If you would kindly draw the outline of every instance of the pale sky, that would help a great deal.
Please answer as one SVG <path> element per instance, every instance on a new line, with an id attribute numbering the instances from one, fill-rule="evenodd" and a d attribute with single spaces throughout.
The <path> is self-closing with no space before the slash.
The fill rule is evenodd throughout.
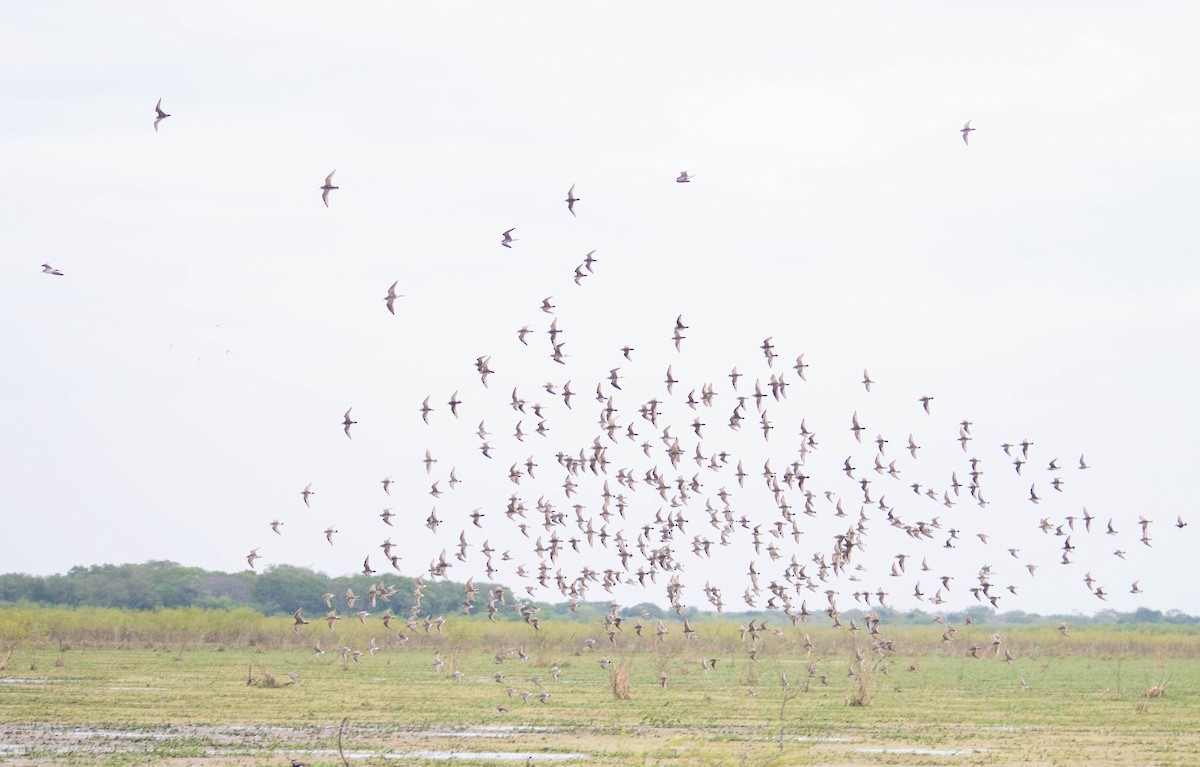
<path id="1" fill-rule="evenodd" d="M 166 559 L 219 570 L 241 570 L 251 547 L 272 563 L 354 573 L 389 534 L 413 576 L 443 547 L 451 557 L 473 507 L 488 514 L 451 578 L 483 577 L 482 539 L 514 554 L 495 579 L 521 589 L 514 565 L 537 566 L 532 546 L 502 514 L 513 491 L 526 503 L 534 539 L 539 495 L 567 513 L 569 538 L 578 501 L 598 527 L 602 476 L 580 481 L 580 495 L 566 499 L 554 453 L 589 448 L 598 432 L 595 386 L 619 365 L 618 422 L 655 442 L 653 461 L 624 437 L 609 450 L 611 488 L 619 467 L 702 479 L 674 541 L 686 604 L 703 607 L 706 579 L 739 611 L 751 559 L 767 585 L 794 554 L 808 566 L 859 513 L 863 491 L 841 471 L 847 456 L 906 524 L 941 517 L 936 540 L 912 540 L 870 505 L 861 572 L 833 584 L 847 607 L 853 591 L 883 588 L 900 608 L 954 576 L 944 608 L 970 606 L 973 574 L 991 564 L 1001 609 L 1089 613 L 1105 607 L 1200 610 L 1188 565 L 1200 525 L 1193 489 L 1200 413 L 1198 218 L 1200 58 L 1193 41 L 1200 11 L 1193 3 L 757 3 L 751 11 L 717 3 L 220 3 L 26 4 L 9 9 L 0 31 L 0 131 L 6 163 L 0 267 L 0 572 L 62 573 L 73 565 Z M 768 528 L 780 515 L 761 475 L 765 459 L 780 473 L 797 455 L 801 417 L 819 440 L 805 467 L 818 516 L 804 517 L 801 492 L 786 491 L 804 536 L 776 541 L 784 558 L 756 555 L 741 525 L 709 561 L 691 556 L 692 536 L 719 537 L 703 507 L 724 486 L 735 514 Z M 788 399 L 764 404 L 775 431 L 764 444 L 752 399 L 740 433 L 727 428 L 735 397 L 787 370 Z M 954 509 L 912 494 L 912 481 L 944 493 L 952 471 L 966 484 L 969 457 L 980 458 L 986 510 L 963 494 Z M 674 471 L 637 406 L 656 396 L 688 458 Z M 1059 565 L 1063 538 L 1038 531 L 1040 517 L 1058 525 L 1085 507 L 1097 518 L 1091 534 L 1075 531 L 1071 565 Z M 622 526 L 629 546 L 665 501 L 640 481 Z M 512 437 L 517 419 L 531 433 L 538 420 L 509 408 L 512 388 L 546 408 L 550 436 Z M 611 544 L 560 560 L 565 576 L 619 566 Z M 735 456 L 720 473 L 695 466 L 692 421 L 705 421 L 701 451 Z M 553 296 L 567 365 L 551 362 L 544 297 Z M 890 577 L 894 554 L 928 558 L 932 570 Z M 540 385 L 570 379 L 578 396 L 569 411 Z M 998 445 L 1034 442 L 1021 477 Z M 683 398 L 711 381 L 717 405 L 691 412 Z M 871 472 L 879 433 L 900 479 Z M 664 601 L 663 578 L 652 590 L 618 589 L 622 602 Z M 508 468 L 533 454 L 538 478 L 511 484 Z M 454 467 L 463 485 L 435 500 L 428 490 Z M 595 273 L 576 287 L 573 270 L 595 249 Z M 394 280 L 404 295 L 391 317 L 381 299 Z M 485 420 L 496 458 L 479 454 L 478 422 Z M 473 371 L 478 355 L 492 355 L 488 389 Z M 689 327 L 681 353 L 670 342 L 678 314 Z M 974 423 L 967 453 L 955 441 L 961 419 Z M 770 335 L 780 356 L 769 370 L 759 346 Z M 1103 603 L 1082 584 L 1087 572 L 1109 592 Z M 1051 458 L 1063 466 L 1064 492 L 1051 488 Z M 457 422 L 444 404 L 456 389 L 465 405 Z M 1139 542 L 1138 515 L 1150 518 L 1151 549 Z M 435 537 L 423 524 L 434 505 L 444 523 Z M 328 210 L 317 187 L 337 168 Z M 349 406 L 358 424 L 347 441 L 339 422 Z M 810 366 L 803 384 L 790 367 L 801 352 Z M 860 446 L 848 430 L 855 411 L 866 429 Z M 843 500 L 849 519 L 836 519 L 826 491 Z M 680 382 L 669 398 L 662 383 L 669 363 Z M 942 549 L 947 527 L 961 530 L 958 549 Z M 376 516 L 386 505 L 400 514 L 390 530 Z M 737 457 L 750 475 L 743 491 L 732 474 Z M 915 462 L 903 449 L 911 432 L 923 449 Z M 425 427 L 417 409 L 428 394 L 435 409 Z M 579 199 L 573 219 L 563 201 L 572 183 Z M 735 363 L 746 376 L 733 393 L 727 376 Z M 307 510 L 298 493 L 310 481 L 317 494 Z M 152 128 L 157 99 L 172 116 Z M 428 448 L 439 461 L 429 475 L 420 461 Z"/>

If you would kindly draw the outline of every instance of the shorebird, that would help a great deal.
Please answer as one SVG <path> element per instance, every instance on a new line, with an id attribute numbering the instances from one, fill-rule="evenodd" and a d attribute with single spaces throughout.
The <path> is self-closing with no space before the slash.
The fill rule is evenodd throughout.
<path id="1" fill-rule="evenodd" d="M 964 143 L 969 146 L 969 142 L 968 137 L 970 132 L 977 130 L 971 127 L 971 120 L 968 120 L 960 131 L 962 135 Z"/>
<path id="2" fill-rule="evenodd" d="M 59 270 L 53 267 L 49 263 L 45 263 L 41 265 L 43 273 L 50 274 L 56 276 L 63 276 L 63 273 Z"/>
<path id="3" fill-rule="evenodd" d="M 396 299 L 403 296 L 403 294 L 398 294 L 394 291 L 399 281 L 395 281 L 389 288 L 387 294 L 384 298 L 388 311 L 394 315 L 394 304 Z"/>
<path id="4" fill-rule="evenodd" d="M 854 434 L 858 442 L 861 443 L 861 435 L 863 428 L 859 423 L 856 412 L 853 413 L 852 420 L 852 425 L 850 429 Z"/>
<path id="5" fill-rule="evenodd" d="M 258 553 L 258 548 L 253 548 L 249 553 L 246 558 L 248 565 L 254 570 L 254 561 L 259 558 L 261 558 Z"/>
<path id="6" fill-rule="evenodd" d="M 381 480 L 381 484 L 386 494 L 390 495 L 390 485 L 394 483 L 392 477 L 390 475 Z"/>
<path id="7" fill-rule="evenodd" d="M 333 545 L 333 535 L 338 532 L 337 530 L 332 527 L 328 527 L 323 531 L 326 538 L 330 545 Z"/>
<path id="8" fill-rule="evenodd" d="M 679 176 L 675 179 L 677 183 L 689 183 L 692 177 L 689 175 L 688 171 L 685 170 L 680 172 Z"/>
<path id="9" fill-rule="evenodd" d="M 804 372 L 809 365 L 804 362 L 804 355 L 802 354 L 797 357 L 794 367 L 801 380 L 806 380 L 805 372 Z"/>
<path id="10" fill-rule="evenodd" d="M 154 128 L 157 133 L 158 131 L 159 123 L 163 120 L 171 116 L 170 114 L 164 112 L 161 107 L 162 99 L 160 98 L 155 106 L 156 116 L 154 123 Z"/>
<path id="11" fill-rule="evenodd" d="M 282 521 L 278 520 L 273 520 L 270 524 L 271 530 L 277 534 L 281 535 L 279 528 L 283 523 Z"/>
<path id="12" fill-rule="evenodd" d="M 573 183 L 568 192 L 568 195 L 565 201 L 567 203 L 569 212 L 575 217 L 574 204 L 581 199 L 577 198 L 573 194 L 575 186 Z"/>
<path id="13" fill-rule="evenodd" d="M 358 422 L 351 420 L 350 415 L 352 408 L 349 408 L 344 415 L 343 421 L 344 431 L 347 437 L 351 439 L 350 428 Z"/>
<path id="14" fill-rule="evenodd" d="M 315 494 L 315 491 L 311 491 L 311 483 L 309 483 L 300 493 L 306 506 L 310 506 L 309 500 L 310 496 Z"/>
<path id="15" fill-rule="evenodd" d="M 503 232 L 502 236 L 502 240 L 500 244 L 504 247 L 511 249 L 511 243 L 517 240 L 511 237 L 511 232 L 515 230 L 515 227 L 507 230 Z"/>
<path id="16" fill-rule="evenodd" d="M 326 207 L 329 208 L 328 197 L 330 191 L 338 189 L 338 187 L 332 185 L 332 179 L 337 170 L 335 168 L 326 178 L 324 183 L 320 188 L 322 191 L 322 199 Z"/>

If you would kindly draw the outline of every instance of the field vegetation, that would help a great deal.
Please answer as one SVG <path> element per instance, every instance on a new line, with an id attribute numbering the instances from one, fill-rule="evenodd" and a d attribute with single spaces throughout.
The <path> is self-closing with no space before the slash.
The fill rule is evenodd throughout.
<path id="1" fill-rule="evenodd" d="M 771 619 L 755 641 L 741 636 L 745 620 L 701 614 L 690 620 L 696 639 L 685 639 L 678 617 L 663 617 L 668 633 L 657 641 L 651 620 L 640 638 L 627 620 L 611 644 L 599 620 L 543 619 L 539 631 L 522 622 L 447 614 L 445 626 L 388 631 L 374 618 L 362 623 L 347 615 L 331 632 L 319 618 L 293 632 L 293 618 L 250 610 L 185 607 L 147 611 L 19 605 L 0 609 L 0 764 L 110 764 L 287 765 L 292 757 L 314 765 L 338 765 L 337 724 L 349 717 L 343 743 L 351 763 L 492 764 L 533 755 L 539 763 L 648 764 L 991 764 L 1196 765 L 1200 757 L 1200 635 L 1195 626 L 1176 624 L 1071 625 L 1065 637 L 1057 624 L 958 623 L 955 640 L 944 642 L 942 625 L 880 627 L 893 649 L 881 651 L 867 631 L 818 625 L 792 627 Z M 995 632 L 1014 659 L 1007 664 L 992 645 Z"/>

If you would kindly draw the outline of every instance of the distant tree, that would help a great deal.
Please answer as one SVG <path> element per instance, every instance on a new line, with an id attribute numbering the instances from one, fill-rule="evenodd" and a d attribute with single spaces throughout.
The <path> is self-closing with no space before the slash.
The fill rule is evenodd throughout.
<path id="1" fill-rule="evenodd" d="M 1164 617 L 1161 611 L 1154 610 L 1143 607 L 1139 607 L 1131 614 L 1123 614 L 1118 621 L 1120 623 L 1158 623 L 1163 622 Z"/>
<path id="2" fill-rule="evenodd" d="M 251 588 L 251 596 L 254 606 L 265 614 L 290 613 L 303 606 L 310 615 L 322 614 L 326 609 L 321 598 L 329 586 L 329 579 L 325 575 L 303 568 L 287 565 L 274 565 L 256 577 Z"/>
<path id="3" fill-rule="evenodd" d="M 244 572 L 230 574 L 213 572 L 207 572 L 200 578 L 200 589 L 202 593 L 201 606 L 211 607 L 220 602 L 244 605 L 251 604 L 253 597 L 253 590 L 256 576 L 250 572 Z"/>
<path id="4" fill-rule="evenodd" d="M 648 614 L 649 618 L 657 620 L 666 617 L 663 609 L 654 603 L 644 602 L 621 610 L 620 613 L 623 617 L 634 617 L 639 616 L 643 610 Z"/>

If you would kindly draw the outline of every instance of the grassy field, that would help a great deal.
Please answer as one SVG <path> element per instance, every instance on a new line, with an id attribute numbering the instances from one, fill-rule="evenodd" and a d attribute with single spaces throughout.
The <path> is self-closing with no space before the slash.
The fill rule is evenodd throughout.
<path id="1" fill-rule="evenodd" d="M 337 751 L 338 723 L 348 717 L 342 747 L 353 764 L 523 764 L 531 754 L 538 763 L 634 764 L 991 765 L 1025 764 L 1200 765 L 1200 642 L 1193 631 L 1074 631 L 1065 639 L 1052 626 L 1004 630 L 1004 643 L 1016 657 L 1010 666 L 994 656 L 990 627 L 961 627 L 954 643 L 941 643 L 941 628 L 885 631 L 897 652 L 886 659 L 873 652 L 868 633 L 808 627 L 813 652 L 806 654 L 799 629 L 760 633 L 758 661 L 752 663 L 734 622 L 697 623 L 698 640 L 686 640 L 676 625 L 663 643 L 623 631 L 616 646 L 581 624 L 547 623 L 536 633 L 526 625 L 450 620 L 442 637 L 418 631 L 404 644 L 377 624 L 349 622 L 334 635 L 316 622 L 293 635 L 289 620 L 266 618 L 260 629 L 273 641 L 212 641 L 177 627 L 148 640 L 149 625 L 113 643 L 43 624 L 30 637 L 0 645 L 0 661 L 12 650 L 0 675 L 0 764 L 287 765 L 293 756 L 313 765 L 342 764 Z M 629 667 L 629 699 L 614 697 L 613 671 L 600 667 L 603 656 Z M 344 661 L 339 646 L 366 649 L 374 636 L 381 651 Z M 852 658 L 856 643 L 868 661 L 865 669 Z M 715 670 L 702 670 L 702 658 L 718 658 Z M 317 657 L 310 648 L 318 638 L 328 653 Z M 980 660 L 966 654 L 971 643 L 981 645 Z M 448 665 L 435 673 L 435 652 Z M 1166 694 L 1147 697 L 1155 684 Z"/>

